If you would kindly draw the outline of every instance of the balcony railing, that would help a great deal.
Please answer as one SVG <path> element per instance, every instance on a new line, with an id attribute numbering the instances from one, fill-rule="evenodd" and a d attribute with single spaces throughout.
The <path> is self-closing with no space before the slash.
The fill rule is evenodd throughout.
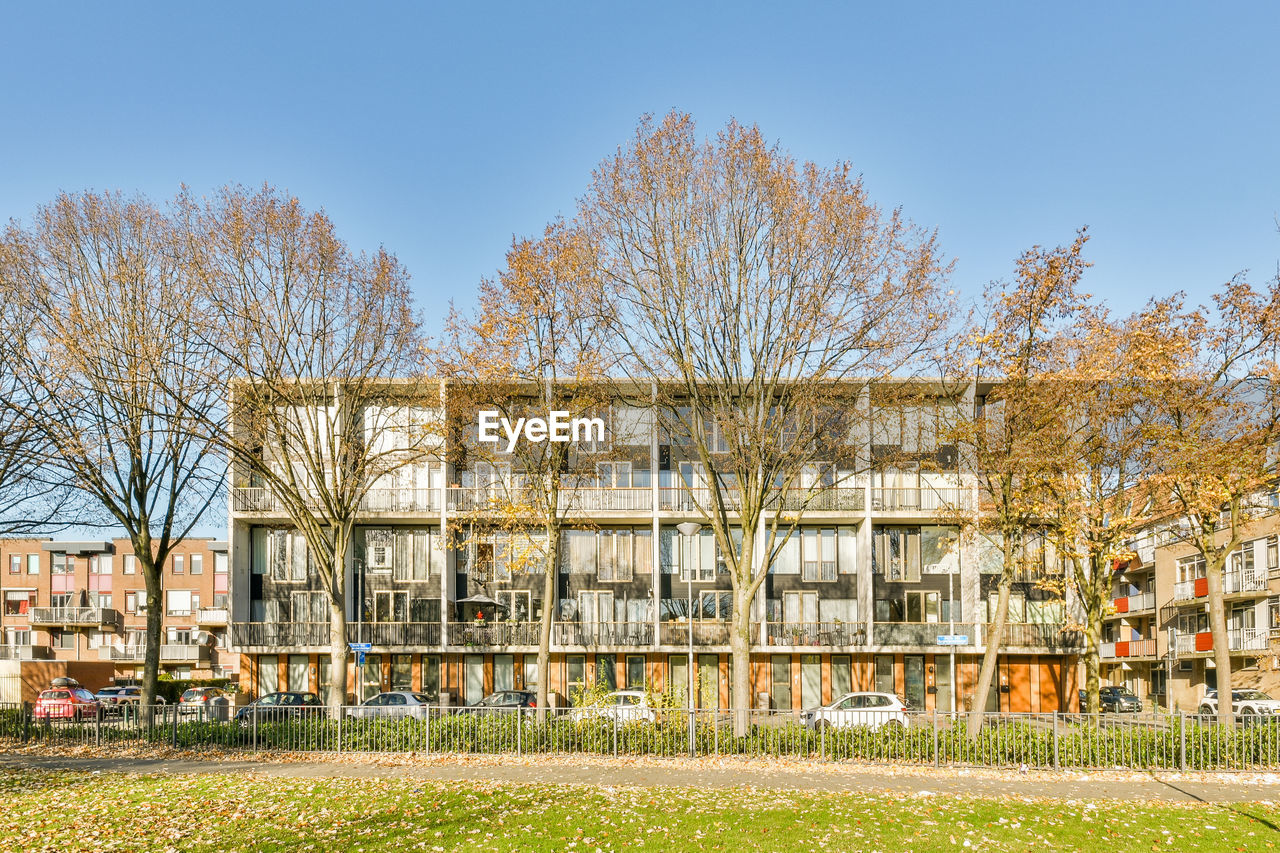
<path id="1" fill-rule="evenodd" d="M 32 661 L 41 660 L 51 660 L 53 656 L 52 649 L 48 646 L 20 645 L 0 645 L 0 660 L 28 660 Z"/>
<path id="2" fill-rule="evenodd" d="M 608 647 L 639 647 L 652 645 L 653 640 L 653 624 L 649 622 L 604 622 L 600 623 L 554 622 L 552 634 L 552 643 L 557 646 Z"/>
<path id="3" fill-rule="evenodd" d="M 1269 630 L 1264 628 L 1238 628 L 1228 630 L 1228 647 L 1231 652 L 1246 652 L 1265 651 L 1269 648 L 1270 634 Z M 1213 649 L 1212 631 L 1192 632 L 1178 632 L 1175 636 L 1175 648 L 1178 654 L 1211 653 Z"/>
<path id="4" fill-rule="evenodd" d="M 969 646 L 978 644 L 979 639 L 976 627 L 971 623 L 893 623 L 880 622 L 873 623 L 872 632 L 873 645 L 882 646 L 900 645 L 909 646 L 939 646 L 939 636 L 957 636 L 967 638 L 965 643 L 955 643 L 956 645 Z"/>
<path id="5" fill-rule="evenodd" d="M 1134 595 L 1117 597 L 1112 600 L 1116 614 L 1126 614 L 1153 609 L 1155 605 L 1154 593 L 1148 592 Z"/>
<path id="6" fill-rule="evenodd" d="M 786 490 L 774 490 L 773 500 L 779 501 L 783 511 L 820 511 L 861 512 L 865 507 L 865 489 L 860 486 L 838 486 L 834 487 L 797 488 Z M 680 512 L 693 512 L 710 509 L 712 498 L 710 489 L 703 487 L 670 486 L 659 488 L 659 509 Z M 728 488 L 721 491 L 721 495 L 727 510 L 734 511 L 740 509 L 740 497 L 736 490 Z"/>
<path id="7" fill-rule="evenodd" d="M 232 491 L 232 510 L 238 513 L 261 512 L 278 512 L 278 502 L 274 494 L 270 489 L 263 487 L 234 487 Z"/>
<path id="8" fill-rule="evenodd" d="M 966 509 L 971 503 L 969 491 L 958 487 L 872 487 L 872 511 L 935 512 L 947 510 Z"/>
<path id="9" fill-rule="evenodd" d="M 110 645 L 98 647 L 99 660 L 123 662 L 141 662 L 145 660 L 145 646 L 117 646 Z"/>
<path id="10" fill-rule="evenodd" d="M 636 512 L 650 512 L 653 504 L 653 493 L 651 488 L 644 487 L 634 488 L 603 488 L 589 487 L 563 492 L 559 495 L 558 507 L 561 512 L 631 511 Z"/>
<path id="11" fill-rule="evenodd" d="M 729 642 L 730 623 L 720 621 L 698 621 L 693 622 L 692 634 L 693 646 L 727 646 Z M 661 645 L 683 647 L 688 645 L 690 638 L 690 624 L 686 621 L 665 621 L 659 623 L 659 637 Z"/>
<path id="12" fill-rule="evenodd" d="M 865 644 L 865 627 L 859 623 L 832 622 L 810 623 L 765 622 L 764 634 L 761 643 L 768 646 L 783 647 L 828 646 L 837 647 L 859 646 Z"/>
<path id="13" fill-rule="evenodd" d="M 439 621 L 433 622 L 377 623 L 347 623 L 347 633 L 349 642 L 369 642 L 375 647 L 439 647 L 442 634 L 442 627 Z"/>
<path id="14" fill-rule="evenodd" d="M 360 508 L 362 512 L 404 513 L 413 512 L 440 512 L 440 489 L 412 488 L 401 489 L 389 488 L 369 489 L 361 501 Z"/>
<path id="15" fill-rule="evenodd" d="M 1267 568 L 1256 566 L 1224 573 L 1224 594 L 1230 594 L 1256 592 L 1267 593 L 1269 589 Z"/>
<path id="16" fill-rule="evenodd" d="M 1110 642 L 1100 644 L 1100 657 L 1105 660 L 1110 660 L 1143 657 L 1153 657 L 1157 654 L 1156 643 L 1155 639 L 1141 639 L 1138 640 Z"/>
<path id="17" fill-rule="evenodd" d="M 287 622 L 236 622 L 231 625 L 232 646 L 240 647 L 295 648 L 293 647 L 321 646 L 326 647 L 330 645 L 330 625 L 326 622 L 291 623 Z"/>
<path id="18" fill-rule="evenodd" d="M 70 626 L 120 626 L 122 622 L 121 614 L 117 610 L 110 608 L 86 607 L 37 607 L 31 609 L 30 624 L 35 625 Z"/>
<path id="19" fill-rule="evenodd" d="M 1174 599 L 1177 601 L 1190 601 L 1197 597 L 1195 580 L 1179 581 L 1174 583 Z"/>
<path id="20" fill-rule="evenodd" d="M 160 662 L 174 662 L 178 663 L 197 662 L 208 657 L 208 647 L 204 645 L 192 644 L 160 644 Z"/>
<path id="21" fill-rule="evenodd" d="M 196 623 L 200 625 L 223 625 L 227 624 L 229 616 L 227 608 L 223 607 L 203 607 L 198 609 L 196 616 Z"/>
<path id="22" fill-rule="evenodd" d="M 517 646 L 537 646 L 539 623 L 527 622 L 491 622 L 489 623 L 449 623 L 448 628 L 448 644 L 452 646 L 498 647 Z"/>
<path id="23" fill-rule="evenodd" d="M 1068 648 L 1083 648 L 1083 635 L 1081 631 L 1073 629 L 1064 629 L 1060 624 L 1044 623 L 1009 623 L 1005 625 L 1001 643 L 1003 647 Z M 986 627 L 986 635 L 989 644 L 994 632 L 994 626 L 989 623 Z"/>

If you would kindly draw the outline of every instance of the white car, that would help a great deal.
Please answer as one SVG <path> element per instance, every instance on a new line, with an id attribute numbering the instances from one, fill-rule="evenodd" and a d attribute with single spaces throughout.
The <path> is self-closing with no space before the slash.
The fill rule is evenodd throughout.
<path id="1" fill-rule="evenodd" d="M 575 722 L 590 719 L 601 719 L 616 720 L 621 723 L 644 722 L 652 723 L 656 721 L 656 712 L 649 705 L 643 691 L 623 690 L 608 694 L 603 703 L 597 706 L 574 708 L 570 713 L 570 719 Z"/>
<path id="2" fill-rule="evenodd" d="M 1274 699 L 1267 694 L 1255 689 L 1232 690 L 1232 703 L 1234 713 L 1243 716 L 1268 716 L 1280 714 L 1280 700 Z M 1218 698 L 1216 690 L 1209 690 L 1199 705 L 1199 715 L 1216 715 L 1218 711 Z"/>
<path id="3" fill-rule="evenodd" d="M 878 692 L 854 692 L 845 695 L 827 705 L 805 711 L 802 716 L 802 722 L 808 727 L 816 729 L 825 728 L 849 728 L 864 726 L 876 730 L 901 730 L 908 726 L 907 706 L 894 694 Z"/>
<path id="4" fill-rule="evenodd" d="M 383 719 L 426 718 L 430 714 L 431 699 L 426 694 L 410 691 L 392 691 L 377 694 L 358 706 L 348 709 L 348 716 L 357 719 Z"/>

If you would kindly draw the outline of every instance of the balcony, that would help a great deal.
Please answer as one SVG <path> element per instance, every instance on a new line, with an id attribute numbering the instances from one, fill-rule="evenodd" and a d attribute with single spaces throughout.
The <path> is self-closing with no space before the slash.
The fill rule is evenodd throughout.
<path id="1" fill-rule="evenodd" d="M 693 646 L 728 646 L 730 622 L 707 620 L 705 621 L 694 621 L 692 629 Z M 690 627 L 688 621 L 665 621 L 659 623 L 659 635 L 660 645 L 667 646 L 686 647 L 690 640 Z"/>
<path id="2" fill-rule="evenodd" d="M 232 492 L 232 508 L 235 513 L 273 513 L 279 511 L 279 503 L 274 494 L 271 490 L 263 487 L 233 487 Z"/>
<path id="3" fill-rule="evenodd" d="M 236 648 L 247 647 L 260 647 L 272 650 L 283 648 L 316 647 L 328 647 L 330 643 L 330 626 L 328 622 L 284 623 L 270 622 L 239 622 L 231 624 L 231 645 Z"/>
<path id="4" fill-rule="evenodd" d="M 554 622 L 552 628 L 552 645 L 562 647 L 616 647 L 633 648 L 649 646 L 653 643 L 654 631 L 652 622 L 598 622 L 594 623 Z"/>
<path id="5" fill-rule="evenodd" d="M 448 646 L 483 647 L 538 646 L 540 624 L 531 622 L 487 622 L 485 623 L 449 623 L 448 628 Z"/>
<path id="6" fill-rule="evenodd" d="M 969 491 L 958 487 L 899 487 L 895 488 L 875 487 L 872 491 L 872 510 L 879 512 L 933 513 L 968 509 L 971 503 Z"/>
<path id="7" fill-rule="evenodd" d="M 1197 598 L 1206 597 L 1208 593 L 1207 578 L 1198 578 L 1193 580 L 1174 582 L 1174 601 L 1191 601 Z"/>
<path id="8" fill-rule="evenodd" d="M 943 622 L 917 623 L 877 622 L 872 625 L 872 643 L 877 646 L 894 646 L 929 647 L 940 646 L 938 638 L 945 635 L 962 636 L 967 638 L 966 646 L 973 646 L 979 644 L 979 639 L 976 626 L 971 623 L 955 623 Z"/>
<path id="9" fill-rule="evenodd" d="M 146 646 L 119 646 L 109 645 L 101 646 L 97 649 L 99 660 L 118 662 L 145 662 Z"/>
<path id="10" fill-rule="evenodd" d="M 1058 624 L 1024 623 L 1009 623 L 1005 625 L 1001 641 L 1002 648 L 1033 648 L 1078 649 L 1083 648 L 1083 633 L 1073 629 L 1064 629 Z M 989 643 L 993 632 L 993 625 L 987 624 L 986 635 Z"/>
<path id="11" fill-rule="evenodd" d="M 376 648 L 414 647 L 431 648 L 439 647 L 441 641 L 442 629 L 441 622 L 430 622 L 378 623 L 347 623 L 348 642 L 369 642 Z"/>
<path id="12" fill-rule="evenodd" d="M 1257 593 L 1265 596 L 1269 591 L 1268 573 L 1266 567 L 1251 567 L 1223 573 L 1224 595 Z"/>
<path id="13" fill-rule="evenodd" d="M 86 607 L 36 607 L 31 610 L 30 624 L 35 625 L 62 626 L 90 626 L 97 627 L 108 626 L 119 628 L 122 624 L 121 614 L 117 610 L 110 608 Z"/>
<path id="14" fill-rule="evenodd" d="M 53 650 L 48 646 L 20 645 L 0 645 L 0 660 L 32 661 L 47 660 L 53 660 Z"/>
<path id="15" fill-rule="evenodd" d="M 1135 595 L 1117 597 L 1112 600 L 1116 615 L 1132 613 L 1154 609 L 1155 605 L 1154 593 L 1148 592 Z"/>
<path id="16" fill-rule="evenodd" d="M 598 488 L 592 487 L 563 492 L 559 496 L 559 511 L 564 512 L 572 512 L 587 513 L 603 511 L 638 512 L 647 513 L 651 512 L 653 501 L 652 489 L 646 487 L 638 488 Z"/>
<path id="17" fill-rule="evenodd" d="M 223 607 L 201 607 L 196 612 L 195 620 L 197 625 L 219 626 L 226 625 L 229 620 L 229 616 L 227 608 Z"/>
<path id="18" fill-rule="evenodd" d="M 378 488 L 369 490 L 361 500 L 360 511 L 368 513 L 424 513 L 440 511 L 440 489 L 398 489 Z"/>
<path id="19" fill-rule="evenodd" d="M 160 644 L 160 662 L 165 663 L 197 663 L 203 661 L 207 661 L 209 652 L 208 646 L 193 644 Z"/>
<path id="20" fill-rule="evenodd" d="M 1155 639 L 1142 639 L 1140 640 L 1110 642 L 1100 644 L 1100 658 L 1104 660 L 1114 660 L 1132 658 L 1155 657 L 1157 653 L 1156 643 Z"/>
<path id="21" fill-rule="evenodd" d="M 1228 647 L 1230 652 L 1262 652 L 1269 648 L 1269 630 L 1260 628 L 1238 628 L 1228 630 Z M 1175 649 L 1177 654 L 1185 655 L 1213 653 L 1213 637 L 1210 631 L 1195 632 L 1177 632 L 1175 636 Z"/>
<path id="22" fill-rule="evenodd" d="M 772 499 L 780 502 L 782 511 L 861 512 L 865 509 L 865 489 L 859 486 L 779 490 L 773 492 Z M 710 489 L 675 486 L 659 488 L 659 506 L 661 510 L 691 513 L 710 508 L 712 499 Z M 740 507 L 740 497 L 734 489 L 726 489 L 720 493 L 728 511 L 737 511 Z"/>
<path id="23" fill-rule="evenodd" d="M 818 623 L 802 623 L 770 622 L 765 624 L 761 644 L 772 647 L 844 647 L 865 645 L 865 626 L 859 623 L 832 622 Z"/>

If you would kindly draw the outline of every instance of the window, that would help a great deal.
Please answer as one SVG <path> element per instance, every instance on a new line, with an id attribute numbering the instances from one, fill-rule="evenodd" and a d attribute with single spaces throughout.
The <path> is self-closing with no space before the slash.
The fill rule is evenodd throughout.
<path id="1" fill-rule="evenodd" d="M 370 529 L 365 532 L 365 548 L 366 568 L 370 570 L 376 570 L 391 569 L 394 551 L 394 535 L 391 530 L 379 529 Z"/>
<path id="2" fill-rule="evenodd" d="M 569 655 L 566 659 L 566 683 L 567 691 L 571 701 L 581 692 L 585 685 L 585 655 Z"/>
<path id="3" fill-rule="evenodd" d="M 379 591 L 374 594 L 374 605 L 371 621 L 380 623 L 389 622 L 402 623 L 408 621 L 408 593 L 404 591 Z"/>
<path id="4" fill-rule="evenodd" d="M 25 615 L 36 605 L 36 590 L 11 590 L 5 592 L 4 605 L 4 614 L 8 616 Z"/>
<path id="5" fill-rule="evenodd" d="M 181 574 L 185 573 L 185 560 L 184 555 L 174 555 L 172 562 L 172 572 L 175 574 Z"/>
<path id="6" fill-rule="evenodd" d="M 167 602 L 166 615 L 173 616 L 189 616 L 192 612 L 192 594 L 190 590 L 169 590 L 166 592 L 167 598 Z"/>
<path id="7" fill-rule="evenodd" d="M 136 555 L 130 554 L 124 556 L 122 573 L 128 575 L 137 574 L 137 560 Z"/>
<path id="8" fill-rule="evenodd" d="M 495 594 L 495 598 L 499 604 L 505 611 L 509 620 L 520 622 L 529 622 L 531 615 L 531 593 L 526 590 L 498 590 Z"/>
<path id="9" fill-rule="evenodd" d="M 136 592 L 127 592 L 125 595 L 125 606 L 124 604 L 125 613 L 129 614 L 133 614 L 137 612 L 139 594 Z"/>
<path id="10" fill-rule="evenodd" d="M 214 552 L 214 574 L 228 574 L 228 555 L 224 552 Z"/>
<path id="11" fill-rule="evenodd" d="M 905 527 L 888 526 L 875 529 L 873 549 L 874 570 L 889 581 L 902 582 L 919 582 L 921 572 L 921 536 L 919 527 Z"/>
<path id="12" fill-rule="evenodd" d="M 74 559 L 61 552 L 55 552 L 52 557 L 51 574 L 67 574 L 74 572 Z"/>
<path id="13" fill-rule="evenodd" d="M 28 575 L 38 575 L 40 566 L 40 558 L 38 554 L 28 554 L 26 557 L 26 570 Z"/>
<path id="14" fill-rule="evenodd" d="M 190 557 L 190 574 L 195 575 L 203 573 L 203 555 L 199 554 L 192 554 Z"/>
<path id="15" fill-rule="evenodd" d="M 21 574 L 22 570 L 22 555 L 11 555 L 9 565 L 9 574 Z"/>
<path id="16" fill-rule="evenodd" d="M 89 557 L 89 573 L 99 575 L 111 575 L 113 568 L 113 556 L 108 554 L 96 554 Z"/>
<path id="17" fill-rule="evenodd" d="M 598 533 L 597 575 L 601 582 L 631 582 L 634 576 L 635 560 L 634 538 L 631 529 L 603 530 Z"/>
<path id="18" fill-rule="evenodd" d="M 628 655 L 625 660 L 626 682 L 626 689 L 637 690 L 643 690 L 646 686 L 645 659 L 639 655 Z"/>
<path id="19" fill-rule="evenodd" d="M 76 637 L 75 632 L 55 629 L 50 631 L 50 645 L 56 649 L 76 649 Z"/>
<path id="20" fill-rule="evenodd" d="M 32 642 L 31 632 L 29 629 L 9 628 L 4 629 L 4 641 L 7 646 L 30 646 Z"/>
<path id="21" fill-rule="evenodd" d="M 1272 597 L 1268 600 L 1269 626 L 1273 631 L 1280 629 L 1280 597 Z"/>
<path id="22" fill-rule="evenodd" d="M 596 464 L 597 480 L 598 486 L 602 488 L 628 488 L 632 486 L 632 462 L 600 462 Z"/>
<path id="23" fill-rule="evenodd" d="M 570 530 L 563 533 L 561 549 L 561 571 L 568 573 L 583 573 L 592 574 L 596 573 L 596 535 L 594 531 Z"/>
<path id="24" fill-rule="evenodd" d="M 1206 577 L 1206 564 L 1203 556 L 1198 554 L 1178 559 L 1176 567 L 1177 582 L 1184 583 Z"/>
<path id="25" fill-rule="evenodd" d="M 391 679 L 390 688 L 394 691 L 400 690 L 407 691 L 412 689 L 412 657 L 408 654 L 396 654 L 391 656 Z"/>
<path id="26" fill-rule="evenodd" d="M 1280 572 L 1280 546 L 1277 535 L 1272 535 L 1266 539 L 1265 553 L 1268 571 L 1272 574 Z"/>
<path id="27" fill-rule="evenodd" d="M 836 552 L 836 532 L 835 528 L 821 529 L 806 528 L 801 537 L 801 575 L 803 581 L 832 582 L 836 580 L 837 569 Z"/>

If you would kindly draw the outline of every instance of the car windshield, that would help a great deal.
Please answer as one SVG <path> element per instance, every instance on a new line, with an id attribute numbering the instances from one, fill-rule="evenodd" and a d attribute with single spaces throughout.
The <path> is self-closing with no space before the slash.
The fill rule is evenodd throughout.
<path id="1" fill-rule="evenodd" d="M 69 698 L 70 695 L 68 691 L 64 690 L 47 690 L 42 692 L 38 698 L 43 699 L 62 699 Z"/>
<path id="2" fill-rule="evenodd" d="M 421 693 L 412 694 L 414 699 L 421 704 L 430 704 L 432 700 L 429 696 Z"/>
<path id="3" fill-rule="evenodd" d="M 1234 691 L 1233 695 L 1237 701 L 1244 700 L 1269 700 L 1272 698 L 1267 694 L 1257 690 L 1243 690 L 1241 691 Z"/>
<path id="4" fill-rule="evenodd" d="M 123 690 L 122 688 L 114 687 L 107 687 L 99 690 L 97 695 L 102 696 L 111 696 L 120 694 Z"/>
<path id="5" fill-rule="evenodd" d="M 189 700 L 194 699 L 200 696 L 201 692 L 196 689 L 188 689 L 182 694 L 181 699 L 184 700 Z"/>

